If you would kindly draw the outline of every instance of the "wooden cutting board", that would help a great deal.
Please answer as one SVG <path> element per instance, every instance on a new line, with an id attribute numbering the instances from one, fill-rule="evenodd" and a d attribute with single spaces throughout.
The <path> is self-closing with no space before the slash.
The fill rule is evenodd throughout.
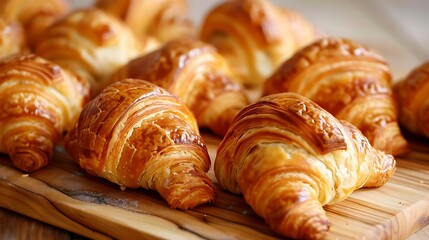
<path id="1" fill-rule="evenodd" d="M 216 203 L 199 206 L 190 211 L 171 210 L 156 192 L 139 189 L 130 189 L 122 190 L 116 185 L 102 179 L 90 176 L 80 169 L 63 150 L 60 146 L 56 151 L 53 161 L 48 167 L 30 174 L 25 174 L 13 168 L 7 156 L 0 154 L 0 206 L 58 227 L 94 239 L 126 238 L 203 239 L 276 239 L 281 238 L 269 229 L 262 219 L 255 215 L 251 208 L 245 203 L 242 197 L 228 193 L 218 189 Z M 335 205 L 326 207 L 328 217 L 333 222 L 328 239 L 362 238 L 367 239 L 404 239 L 429 223 L 429 144 L 427 139 L 412 139 L 413 150 L 408 156 L 397 158 L 397 171 L 385 186 L 379 188 L 358 190 L 346 200 Z M 212 159 L 214 159 L 216 148 L 220 140 L 208 135 L 204 135 Z M 209 176 L 216 182 L 212 170 Z"/>

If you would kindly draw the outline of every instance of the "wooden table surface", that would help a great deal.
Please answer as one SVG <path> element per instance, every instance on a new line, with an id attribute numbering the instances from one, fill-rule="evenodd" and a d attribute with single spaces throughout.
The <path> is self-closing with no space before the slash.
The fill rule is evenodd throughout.
<path id="1" fill-rule="evenodd" d="M 335 36 L 348 37 L 377 50 L 386 58 L 392 69 L 395 81 L 401 78 L 414 67 L 429 59 L 429 49 L 426 45 L 429 39 L 429 15 L 427 11 L 429 7 L 429 1 L 425 0 L 365 0 L 361 1 L 347 0 L 326 0 L 322 1 L 306 0 L 271 0 L 276 3 L 299 11 L 311 21 L 326 34 Z M 0 208 L 0 239 L 83 239 L 83 237 L 32 219 L 5 209 Z M 203 1 L 189 0 L 192 16 L 195 22 L 199 22 L 208 8 L 219 2 L 216 0 L 207 0 Z M 413 240 L 429 239 L 429 225 L 408 238 Z M 88 0 L 74 0 L 73 4 L 77 7 L 85 6 L 92 3 Z"/>

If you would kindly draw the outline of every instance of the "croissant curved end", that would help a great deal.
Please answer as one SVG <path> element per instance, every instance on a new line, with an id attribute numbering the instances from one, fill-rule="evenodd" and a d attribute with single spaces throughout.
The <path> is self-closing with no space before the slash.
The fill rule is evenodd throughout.
<path id="1" fill-rule="evenodd" d="M 166 197 L 167 201 L 171 208 L 176 209 L 188 210 L 202 204 L 214 202 L 215 197 L 215 191 L 213 185 L 207 183 L 209 182 L 202 180 L 204 181 L 199 181 L 201 185 L 197 188 L 195 187 L 181 194 L 177 194 L 177 193 L 170 195 Z"/>
<path id="2" fill-rule="evenodd" d="M 20 147 L 13 149 L 13 151 L 9 154 L 11 158 L 13 165 L 22 170 L 26 172 L 29 172 L 34 171 L 43 167 L 47 165 L 50 158 L 49 154 L 43 151 L 38 151 L 37 149 L 25 147 Z"/>
<path id="3" fill-rule="evenodd" d="M 395 156 L 405 154 L 410 151 L 410 147 L 406 139 L 402 135 L 399 127 L 396 122 L 391 122 L 386 125 L 379 128 L 374 131 L 374 138 L 370 139 L 371 143 L 375 148 L 386 152 Z"/>
<path id="4" fill-rule="evenodd" d="M 330 229 L 331 223 L 328 219 L 322 206 L 318 201 L 314 200 L 312 201 L 308 201 L 296 203 L 289 207 L 287 213 L 280 215 L 281 219 L 271 216 L 266 216 L 266 222 L 275 231 L 285 236 L 300 239 L 321 239 L 325 238 Z"/>
<path id="5" fill-rule="evenodd" d="M 323 239 L 327 234 L 330 228 L 331 224 L 324 212 L 321 204 L 316 201 L 312 201 L 310 202 L 302 203 L 298 204 L 304 207 L 299 207 L 293 208 L 282 222 L 280 227 L 287 224 L 293 225 L 290 219 L 305 219 L 305 222 L 299 221 L 295 224 L 298 229 L 296 232 L 297 236 L 291 236 L 300 239 Z M 281 229 L 281 228 L 277 231 L 286 235 L 289 232 L 290 228 Z M 291 215 L 296 215 L 295 217 Z"/>
<path id="6" fill-rule="evenodd" d="M 375 149 L 373 149 L 374 153 L 373 158 L 374 156 L 374 165 L 372 173 L 368 178 L 364 186 L 365 187 L 378 187 L 384 185 L 390 178 L 396 170 L 396 162 L 395 158 L 391 155 L 379 150 Z"/>
<path id="7" fill-rule="evenodd" d="M 199 169 L 195 169 L 191 164 L 179 164 L 181 165 L 171 166 L 170 171 L 166 171 L 159 175 L 158 179 L 161 184 L 157 186 L 157 189 L 161 195 L 168 203 L 171 208 L 176 209 L 176 208 L 184 210 L 190 209 L 201 204 L 213 202 L 216 195 L 214 185 L 204 172 Z"/>

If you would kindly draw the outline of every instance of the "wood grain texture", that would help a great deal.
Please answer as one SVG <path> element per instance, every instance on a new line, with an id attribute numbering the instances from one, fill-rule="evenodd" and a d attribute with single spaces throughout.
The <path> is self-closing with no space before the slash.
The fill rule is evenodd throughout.
<path id="1" fill-rule="evenodd" d="M 218 189 L 216 203 L 199 206 L 190 211 L 171 210 L 156 192 L 139 189 L 127 189 L 123 191 L 118 186 L 99 178 L 90 176 L 80 169 L 61 148 L 57 148 L 53 163 L 48 167 L 27 175 L 13 168 L 7 156 L 0 154 L 0 206 L 58 227 L 92 239 L 102 239 L 136 237 L 152 239 L 163 238 L 178 239 L 279 239 L 244 201 L 242 197 Z M 333 223 L 328 238 L 404 239 L 429 224 L 429 146 L 426 139 L 413 140 L 413 153 L 397 159 L 398 170 L 385 186 L 373 189 L 362 189 L 355 192 L 345 201 L 326 207 L 328 216 Z M 210 154 L 213 160 L 219 139 L 205 134 Z M 215 181 L 213 173 L 209 176 Z"/>
<path id="2" fill-rule="evenodd" d="M 409 237 L 408 240 L 425 240 L 429 239 L 429 225 L 425 227 Z"/>
<path id="3" fill-rule="evenodd" d="M 55 240 L 59 239 L 66 240 L 82 240 L 86 238 L 80 236 L 69 232 L 41 222 L 11 211 L 6 209 L 0 208 L 0 239 L 21 239 L 44 240 Z"/>

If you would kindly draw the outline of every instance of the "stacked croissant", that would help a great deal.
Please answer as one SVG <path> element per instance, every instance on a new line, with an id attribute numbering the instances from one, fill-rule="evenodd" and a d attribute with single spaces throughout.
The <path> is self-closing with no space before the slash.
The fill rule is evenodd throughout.
<path id="1" fill-rule="evenodd" d="M 357 188 L 383 186 L 395 171 L 395 156 L 408 153 L 410 147 L 401 132 L 400 125 L 414 133 L 429 137 L 429 63 L 419 66 L 400 82 L 394 83 L 391 71 L 385 59 L 375 51 L 349 39 L 324 36 L 298 12 L 275 5 L 267 0 L 242 0 L 222 1 L 206 14 L 198 32 L 188 15 L 187 1 L 159 1 L 155 4 L 149 0 L 100 0 L 90 7 L 72 11 L 66 0 L 3 0 L 0 5 L 0 152 L 8 154 L 13 165 L 25 172 L 35 171 L 49 164 L 56 145 L 62 145 L 74 160 L 91 175 L 99 176 L 124 187 L 156 190 L 171 207 L 185 210 L 216 200 L 215 179 L 220 188 L 243 196 L 256 213 L 277 233 L 293 238 L 316 239 L 325 237 L 331 224 L 322 206 L 346 199 Z M 221 139 L 215 159 L 210 159 L 202 131 L 213 134 Z M 215 180 L 206 175 L 214 160 Z"/>

